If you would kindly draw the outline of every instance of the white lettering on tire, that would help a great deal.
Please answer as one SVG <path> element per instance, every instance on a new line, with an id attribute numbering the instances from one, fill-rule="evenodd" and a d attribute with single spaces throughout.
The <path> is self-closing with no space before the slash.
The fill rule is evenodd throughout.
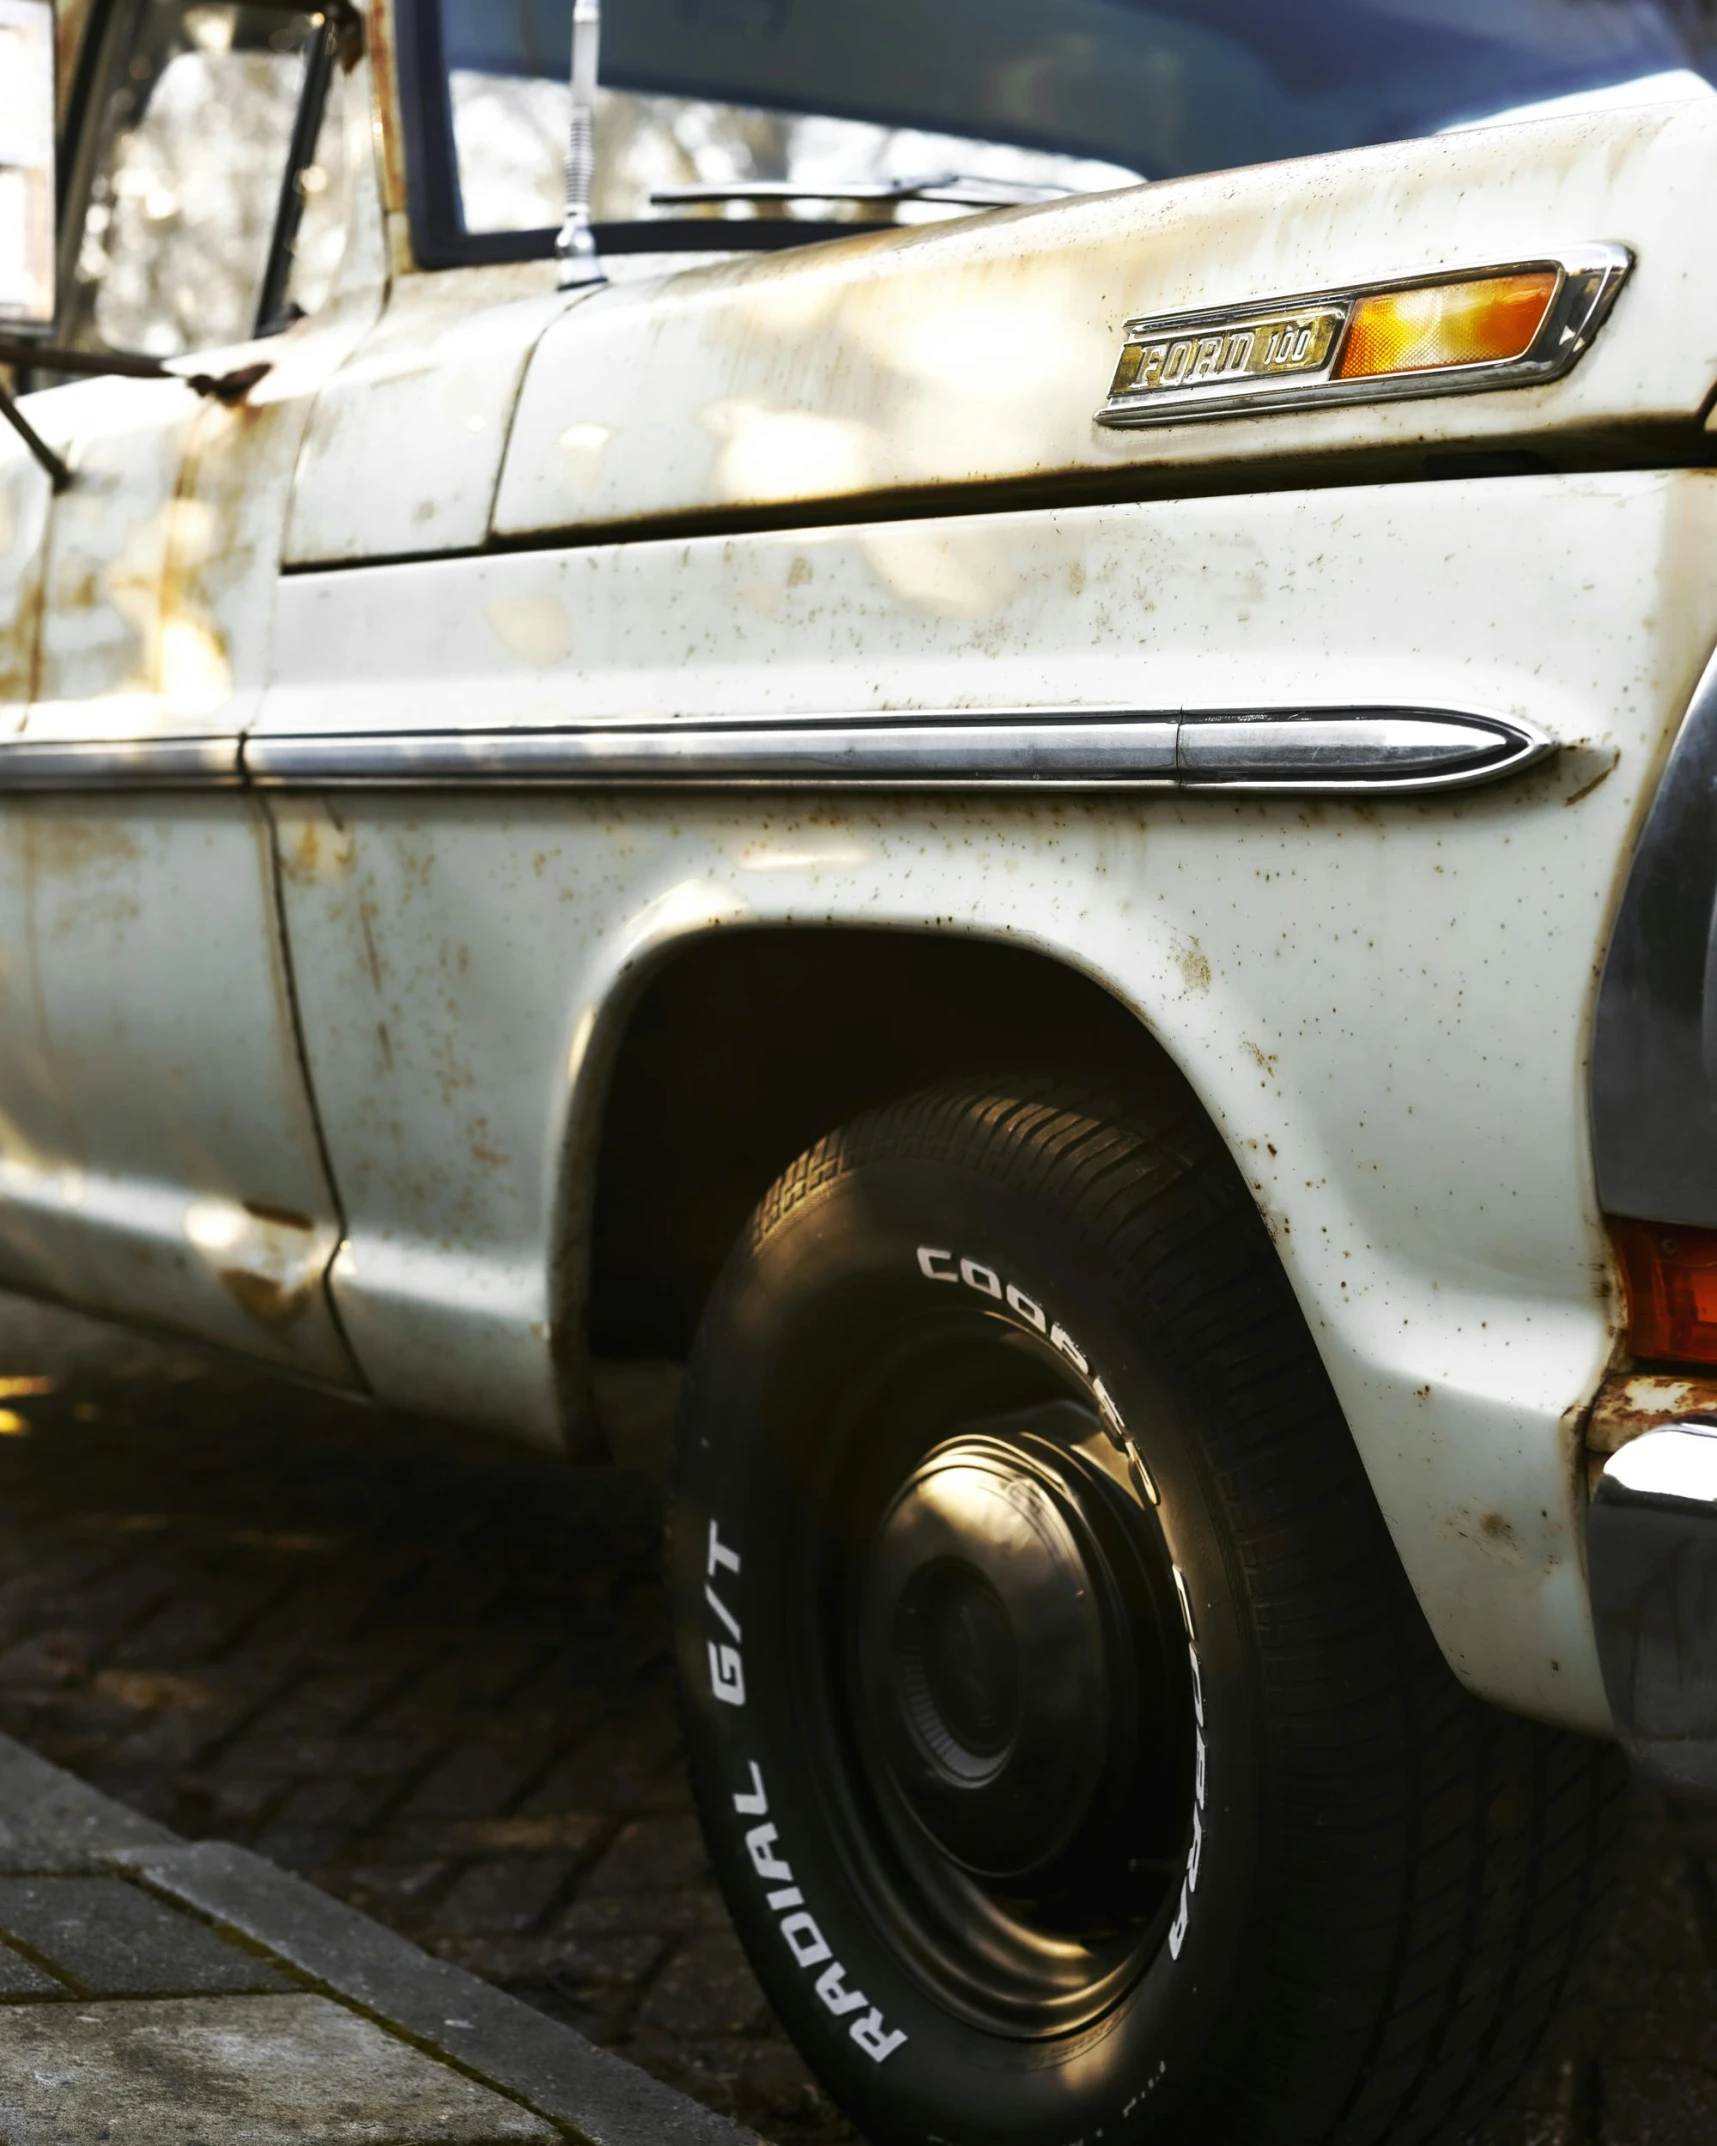
<path id="1" fill-rule="evenodd" d="M 1006 1287 L 1006 1301 L 1009 1307 L 1039 1333 L 1047 1333 L 1048 1323 L 1043 1309 L 1010 1282 Z"/>
<path id="2" fill-rule="evenodd" d="M 836 1960 L 828 1967 L 816 1982 L 816 1993 L 827 2009 L 836 2017 L 844 2017 L 865 2007 L 868 2001 L 862 1991 L 848 1990 L 845 1985 L 845 1968 Z"/>
<path id="3" fill-rule="evenodd" d="M 778 1928 L 797 1966 L 806 1973 L 820 1969 L 814 1986 L 817 1997 L 834 2019 L 850 2019 L 849 2038 L 877 2064 L 881 2064 L 909 2039 L 905 2030 L 887 2028 L 882 2012 L 862 1991 L 848 1987 L 846 1969 L 836 1958 L 815 1917 L 805 1908 L 803 1894 L 794 1883 L 791 1867 L 777 1852 L 780 1838 L 777 1826 L 767 1818 L 768 1801 L 759 1764 L 748 1761 L 750 1787 L 733 1795 L 733 1804 L 738 1815 L 763 1821 L 746 1830 L 745 1845 L 759 1877 L 782 1888 L 766 1895 L 766 1905 L 780 1917 Z"/>
<path id="4" fill-rule="evenodd" d="M 1002 1299 L 1003 1292 L 1000 1278 L 994 1269 L 964 1258 L 960 1262 L 960 1280 L 967 1286 L 997 1301 Z"/>
<path id="5" fill-rule="evenodd" d="M 728 1645 L 711 1641 L 707 1647 L 713 1698 L 742 1709 L 746 1703 L 746 1691 L 742 1658 L 738 1650 Z"/>
<path id="6" fill-rule="evenodd" d="M 864 2019 L 855 2021 L 849 2031 L 852 2040 L 879 2065 L 907 2040 L 904 2030 L 886 2031 L 880 2010 L 873 2007 Z"/>
<path id="7" fill-rule="evenodd" d="M 784 1917 L 780 1925 L 781 1934 L 786 1940 L 798 1966 L 805 1970 L 833 1960 L 832 1952 L 815 1920 L 809 1913 L 801 1911 Z"/>
<path id="8" fill-rule="evenodd" d="M 746 1845 L 755 1869 L 761 1878 L 790 1886 L 794 1882 L 791 1868 L 772 1851 L 779 1838 L 778 1828 L 770 1822 L 751 1828 L 745 1836 Z"/>
<path id="9" fill-rule="evenodd" d="M 1042 1305 L 994 1267 L 954 1249 L 920 1246 L 915 1250 L 918 1269 L 928 1281 L 966 1287 L 993 1301 L 1003 1302 L 1014 1315 L 1039 1334 L 1047 1332 L 1049 1343 L 1085 1377 L 1109 1435 L 1126 1457 L 1130 1473 L 1142 1497 L 1155 1509 L 1163 1505 L 1160 1491 L 1101 1376 L 1095 1373 L 1084 1351 L 1062 1325 L 1049 1317 Z M 1207 1754 L 1202 1674 L 1190 1601 L 1184 1577 L 1177 1566 L 1172 1568 L 1174 1586 L 1187 1641 L 1196 1738 L 1193 1829 L 1175 1917 L 1167 1939 L 1171 1957 L 1177 1960 L 1184 1945 L 1202 1858 L 1207 1781 Z"/>
<path id="10" fill-rule="evenodd" d="M 710 1640 L 707 1644 L 712 1696 L 719 1701 L 742 1709 L 746 1704 L 741 1624 L 715 1590 L 716 1575 L 727 1570 L 737 1576 L 743 1567 L 740 1555 L 720 1539 L 718 1523 L 712 1518 L 709 1524 L 704 1595 L 706 1603 L 730 1638 L 726 1641 Z"/>
<path id="11" fill-rule="evenodd" d="M 956 1254 L 952 1249 L 918 1246 L 915 1256 L 920 1273 L 932 1282 L 966 1286 L 994 1301 L 1005 1301 L 1010 1310 L 1041 1334 L 1047 1330 L 1050 1345 L 1067 1358 L 1083 1376 L 1090 1376 L 1089 1360 L 1061 1324 L 1049 1320 L 1041 1305 L 1010 1282 L 1005 1282 L 996 1269 L 978 1260 Z M 1096 1388 L 1099 1405 L 1114 1414 L 1113 1405 L 1101 1390 L 1100 1380 Z"/>

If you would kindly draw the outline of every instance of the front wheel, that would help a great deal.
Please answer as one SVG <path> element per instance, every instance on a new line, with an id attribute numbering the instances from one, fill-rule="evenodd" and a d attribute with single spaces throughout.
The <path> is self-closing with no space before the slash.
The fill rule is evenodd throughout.
<path id="1" fill-rule="evenodd" d="M 1524 2063 L 1551 2013 L 1613 1842 L 1620 1768 L 1609 1751 L 1494 1714 L 1454 1684 L 1407 1589 L 1318 1360 L 1256 1214 L 1201 1119 L 1044 1086 L 937 1092 L 873 1114 L 804 1155 L 771 1190 L 716 1288 L 694 1356 L 681 1425 L 673 1520 L 676 1605 L 692 1779 L 719 1880 L 761 1982 L 812 2068 L 871 2140 L 946 2146 L 1072 2146 L 1073 2141 L 1432 2141 L 1478 2121 Z"/>

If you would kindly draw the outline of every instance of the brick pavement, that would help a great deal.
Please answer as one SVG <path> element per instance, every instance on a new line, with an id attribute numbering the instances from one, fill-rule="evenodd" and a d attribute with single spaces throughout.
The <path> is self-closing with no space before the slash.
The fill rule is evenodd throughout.
<path id="1" fill-rule="evenodd" d="M 679 1764 L 656 1546 L 656 1497 L 646 1468 L 578 1468 L 274 1383 L 249 1372 L 0 1299 L 0 1728 L 186 1836 L 241 1842 L 788 2146 L 852 2140 L 780 2034 L 742 1959 L 705 1866 Z M 1717 1818 L 1637 1799 L 1621 1913 L 1545 2061 L 1482 2146 L 1709 2146 L 1717 2137 Z M 660 1432 L 659 1386 L 632 1379 L 611 1391 L 627 1454 L 644 1457 Z"/>

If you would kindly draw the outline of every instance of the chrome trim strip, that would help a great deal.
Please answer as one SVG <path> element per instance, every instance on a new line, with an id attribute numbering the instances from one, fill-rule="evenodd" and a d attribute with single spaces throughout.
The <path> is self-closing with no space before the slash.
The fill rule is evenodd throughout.
<path id="1" fill-rule="evenodd" d="M 1556 750 L 1553 741 L 1523 721 L 1451 711 L 1400 708 L 1184 718 L 1179 726 L 1177 772 L 1183 787 L 1236 786 L 1250 791 L 1441 790 L 1491 781 L 1532 764 Z"/>
<path id="2" fill-rule="evenodd" d="M 1517 719 L 1442 710 L 1359 708 L 1258 713 L 1225 710 L 1202 714 L 1114 710 L 1049 715 L 1029 709 L 895 718 L 838 718 L 592 726 L 556 730 L 263 736 L 244 744 L 245 773 L 260 786 L 491 784 L 503 785 L 1064 790 L 1198 788 L 1324 792 L 1446 789 L 1490 781 L 1529 765 L 1556 749 L 1541 731 Z"/>
<path id="3" fill-rule="evenodd" d="M 1094 421 L 1108 428 L 1130 428 L 1306 408 L 1467 393 L 1540 384 L 1558 379 L 1572 370 L 1608 316 L 1634 261 L 1630 250 L 1617 244 L 1594 244 L 1531 260 L 1477 265 L 1247 304 L 1127 321 L 1116 383 Z M 1343 382 L 1335 378 L 1351 308 L 1362 297 L 1478 280 L 1487 276 L 1555 271 L 1560 279 L 1544 321 L 1529 350 L 1514 360 Z M 1249 379 L 1243 387 L 1215 376 L 1184 388 L 1156 389 L 1145 394 L 1119 385 L 1129 354 L 1141 345 L 1171 338 L 1225 338 L 1280 324 L 1289 315 L 1325 316 L 1339 313 L 1339 323 L 1316 367 Z"/>
<path id="4" fill-rule="evenodd" d="M 1173 717 L 1119 713 L 1051 717 L 1007 711 L 985 716 L 930 716 L 919 719 L 834 719 L 593 726 L 566 730 L 263 738 L 247 742 L 246 767 L 255 781 L 416 783 L 464 781 L 585 786 L 615 784 L 784 787 L 906 786 L 911 787 L 1170 786 L 1175 781 L 1177 725 Z"/>
<path id="5" fill-rule="evenodd" d="M 1521 720 L 1448 710 L 1354 708 L 1298 711 L 991 711 L 975 714 L 590 725 L 567 729 L 289 735 L 0 744 L 0 790 L 37 792 L 291 785 L 828 788 L 1036 790 L 1226 789 L 1311 792 L 1441 790 L 1490 781 L 1528 766 L 1555 749 L 1553 741 Z"/>
<path id="6" fill-rule="evenodd" d="M 1643 1434 L 1610 1457 L 1595 1489 L 1588 1518 L 1588 1560 L 1592 1606 L 1601 1667 L 1619 1738 L 1646 1777 L 1683 1793 L 1717 1796 L 1717 1422 L 1692 1416 Z"/>
<path id="7" fill-rule="evenodd" d="M 199 738 L 158 738 L 106 741 L 47 741 L 23 739 L 0 744 L 0 791 L 72 791 L 241 786 L 243 779 L 241 741 L 236 735 Z"/>

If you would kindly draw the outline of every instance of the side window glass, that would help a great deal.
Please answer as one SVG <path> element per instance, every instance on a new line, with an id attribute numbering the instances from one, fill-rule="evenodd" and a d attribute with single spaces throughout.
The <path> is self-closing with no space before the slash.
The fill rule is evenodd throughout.
<path id="1" fill-rule="evenodd" d="M 285 322 L 317 313 L 333 291 L 354 228 L 363 179 L 369 176 L 363 153 L 367 148 L 367 74 L 348 74 L 335 65 L 329 72 L 326 96 L 310 161 L 294 178 L 295 200 L 288 213 L 296 214 L 297 224 L 286 269 L 283 318 Z"/>
<path id="2" fill-rule="evenodd" d="M 68 271 L 64 338 L 74 347 L 103 347 L 164 357 L 248 339 L 257 329 L 295 134 L 323 33 L 316 18 L 277 7 L 129 0 L 114 11 L 103 55 L 91 156 L 81 178 L 82 228 Z M 318 289 L 316 266 L 328 250 L 323 196 L 344 181 L 343 157 L 333 167 L 313 162 L 305 171 L 300 243 L 308 296 Z"/>

